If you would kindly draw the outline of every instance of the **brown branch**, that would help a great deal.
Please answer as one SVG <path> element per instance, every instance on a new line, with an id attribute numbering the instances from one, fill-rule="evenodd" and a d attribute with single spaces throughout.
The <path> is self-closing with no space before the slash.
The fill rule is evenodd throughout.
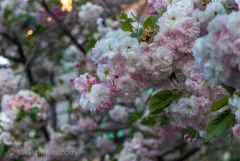
<path id="1" fill-rule="evenodd" d="M 46 127 L 44 126 L 43 125 L 40 129 L 42 132 L 44 136 L 44 138 L 46 139 L 47 143 L 50 139 L 49 133 Z"/>
<path id="2" fill-rule="evenodd" d="M 171 153 L 184 147 L 185 145 L 186 147 L 186 143 L 181 143 L 175 146 L 175 147 L 164 152 L 158 157 L 161 158 L 162 158 L 167 155 Z"/>
<path id="3" fill-rule="evenodd" d="M 27 62 L 27 60 L 24 54 L 24 50 L 21 43 L 16 34 L 14 34 L 15 42 L 16 46 L 17 44 L 18 52 L 22 61 L 22 63 L 24 66 Z M 31 86 L 35 84 L 32 74 L 32 72 L 30 66 L 29 66 L 25 69 L 29 82 L 29 83 Z"/>
<path id="4" fill-rule="evenodd" d="M 200 148 L 194 148 L 190 150 L 186 153 L 184 154 L 182 154 L 184 155 L 179 158 L 172 160 L 175 161 L 184 161 L 185 160 L 200 150 Z"/>
<path id="5" fill-rule="evenodd" d="M 27 61 L 25 56 L 24 54 L 24 50 L 21 43 L 16 34 L 15 33 L 13 37 L 12 37 L 9 35 L 5 33 L 0 33 L 4 38 L 10 41 L 17 46 L 18 54 L 19 54 L 19 58 L 15 58 L 15 57 L 8 56 L 4 54 L 1 56 L 5 56 L 4 57 L 9 59 L 10 60 L 21 63 L 24 65 L 26 62 Z M 34 82 L 31 70 L 32 69 L 28 68 L 25 70 L 29 81 L 29 84 L 32 85 L 34 84 Z"/>
<path id="6" fill-rule="evenodd" d="M 17 62 L 21 62 L 21 59 L 19 57 L 15 57 L 4 54 L 4 51 L 1 55 L 6 58 L 12 61 Z M 0 33 L 1 36 L 6 39 L 12 42 L 16 41 L 10 37 L 10 36 L 5 33 Z"/>
<path id="7" fill-rule="evenodd" d="M 51 124 L 53 129 L 56 129 L 58 124 L 58 121 L 56 109 L 56 101 L 52 98 L 50 98 L 49 102 L 51 109 L 50 107 L 51 111 L 50 110 L 51 114 Z M 51 72 L 50 77 L 50 83 L 53 85 L 55 85 L 55 77 L 54 79 L 55 75 L 54 72 Z"/>
<path id="8" fill-rule="evenodd" d="M 84 55 L 86 54 L 86 50 L 84 48 L 77 40 L 67 28 L 63 25 L 61 20 L 58 19 L 56 15 L 53 14 L 55 13 L 52 13 L 47 5 L 45 0 L 42 0 L 40 3 L 47 12 L 56 22 L 62 31 L 64 34 L 65 32 L 65 35 L 69 37 L 69 38 L 72 42 Z"/>

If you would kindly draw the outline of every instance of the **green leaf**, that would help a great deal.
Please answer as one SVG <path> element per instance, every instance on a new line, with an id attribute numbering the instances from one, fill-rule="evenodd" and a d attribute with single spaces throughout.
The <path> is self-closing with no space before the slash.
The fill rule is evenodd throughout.
<path id="1" fill-rule="evenodd" d="M 40 111 L 41 110 L 37 107 L 35 107 L 31 109 L 31 111 L 30 116 L 33 121 L 36 120 L 37 115 Z"/>
<path id="2" fill-rule="evenodd" d="M 172 91 L 168 90 L 164 90 L 159 92 L 158 92 L 150 98 L 149 103 L 150 114 L 153 115 L 159 114 L 160 113 L 167 107 L 175 100 L 179 99 L 180 97 L 184 92 L 181 90 L 174 90 Z"/>
<path id="3" fill-rule="evenodd" d="M 92 49 L 95 45 L 97 41 L 98 40 L 96 40 L 92 38 L 93 39 L 90 39 L 84 47 L 86 51 L 88 51 Z"/>
<path id="4" fill-rule="evenodd" d="M 119 19 L 124 20 L 128 20 L 128 17 L 126 13 L 122 12 L 118 15 L 118 17 Z"/>
<path id="5" fill-rule="evenodd" d="M 36 115 L 40 112 L 40 109 L 37 107 L 35 107 L 31 109 L 31 114 Z"/>
<path id="6" fill-rule="evenodd" d="M 172 97 L 172 92 L 169 90 L 165 90 L 158 92 L 151 97 L 149 101 L 149 105 L 152 109 L 153 108 L 158 105 L 163 101 L 170 97 L 171 95 Z"/>
<path id="7" fill-rule="evenodd" d="M 141 39 L 142 33 L 142 29 L 140 29 L 138 30 L 131 33 L 133 34 L 129 35 L 133 38 L 134 38 L 138 39 L 139 42 Z"/>
<path id="8" fill-rule="evenodd" d="M 146 19 L 143 24 L 143 29 L 145 29 L 149 27 L 153 28 L 157 27 L 157 24 L 156 24 L 159 18 L 163 15 L 164 11 L 165 10 L 160 10 L 159 14 L 151 16 Z"/>
<path id="9" fill-rule="evenodd" d="M 20 108 L 20 109 L 17 115 L 15 120 L 18 122 L 22 120 L 26 115 L 25 110 L 24 112 L 23 108 Z"/>
<path id="10" fill-rule="evenodd" d="M 128 21 L 124 21 L 121 25 L 121 29 L 124 31 L 129 32 L 133 32 L 133 28 L 131 22 L 132 21 L 126 20 Z"/>
<path id="11" fill-rule="evenodd" d="M 0 143 L 0 157 L 3 157 L 6 152 L 8 151 L 9 147 L 3 143 Z"/>
<path id="12" fill-rule="evenodd" d="M 215 102 L 214 101 L 210 110 L 210 112 L 213 112 L 218 110 L 224 107 L 228 104 L 228 99 L 229 101 L 230 96 L 225 96 L 227 97 L 224 97 L 219 100 Z"/>
<path id="13" fill-rule="evenodd" d="M 165 116 L 161 116 L 159 119 L 159 122 L 160 126 L 164 126 L 169 124 L 169 118 Z"/>
<path id="14" fill-rule="evenodd" d="M 228 109 L 217 115 L 214 118 L 210 119 L 207 125 L 206 132 L 207 130 L 207 134 L 206 141 L 208 141 L 215 137 L 217 137 L 221 135 L 227 131 L 229 129 L 235 124 L 235 118 L 234 114 L 232 114 L 230 109 Z"/>
<path id="15" fill-rule="evenodd" d="M 6 8 L 5 7 L 3 14 L 5 20 L 9 19 L 9 17 L 13 15 L 14 11 L 12 9 Z"/>
<path id="16" fill-rule="evenodd" d="M 230 154 L 231 158 L 229 161 L 239 161 L 240 159 L 240 154 L 239 156 L 240 152 L 240 147 L 238 144 L 237 146 L 231 149 L 231 156 Z"/>
<path id="17" fill-rule="evenodd" d="M 156 25 L 156 23 L 159 17 L 158 15 L 155 15 L 148 17 L 145 21 L 143 25 L 144 30 L 145 29 L 149 27 L 154 28 Z"/>
<path id="18" fill-rule="evenodd" d="M 32 86 L 32 90 L 40 95 L 40 96 L 44 97 L 48 97 L 49 96 L 49 92 L 52 88 L 54 86 L 47 84 L 37 84 L 39 85 Z"/>
<path id="19" fill-rule="evenodd" d="M 199 132 L 196 130 L 192 128 L 184 128 L 186 129 L 181 129 L 181 131 L 185 136 L 185 134 L 189 134 L 190 136 L 194 138 L 199 137 Z"/>
<path id="20" fill-rule="evenodd" d="M 132 23 L 133 22 L 132 18 L 128 18 L 127 14 L 122 12 L 122 13 L 119 14 L 118 18 L 122 20 L 123 21 L 120 27 L 121 27 L 122 30 L 128 32 L 133 32 L 133 28 Z"/>
<path id="21" fill-rule="evenodd" d="M 236 90 L 235 88 L 223 85 L 223 86 L 228 93 L 232 96 Z"/>
<path id="22" fill-rule="evenodd" d="M 24 22 L 22 22 L 20 27 L 22 27 L 20 28 L 24 30 L 30 28 L 31 28 L 31 26 L 35 25 L 37 21 L 36 17 L 31 15 L 23 15 L 20 17 L 18 18 L 20 19 Z"/>
<path id="23" fill-rule="evenodd" d="M 140 118 L 141 118 L 141 117 L 143 114 L 143 112 L 137 111 L 132 113 L 128 116 L 128 121 L 129 123 L 133 123 L 134 122 Z"/>
<path id="24" fill-rule="evenodd" d="M 143 120 L 141 122 L 142 125 L 151 126 L 155 125 L 156 123 L 156 121 L 154 117 L 145 117 L 147 118 L 143 118 Z"/>

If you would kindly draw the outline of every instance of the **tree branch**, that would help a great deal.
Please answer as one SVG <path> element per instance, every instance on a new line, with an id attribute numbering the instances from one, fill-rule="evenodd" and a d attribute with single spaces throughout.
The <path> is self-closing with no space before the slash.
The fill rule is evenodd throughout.
<path id="1" fill-rule="evenodd" d="M 44 126 L 42 126 L 40 130 L 41 130 L 47 142 L 51 139 L 50 138 L 47 128 Z"/>
<path id="2" fill-rule="evenodd" d="M 4 53 L 3 55 L 4 57 L 9 59 L 10 60 L 21 63 L 22 63 L 24 66 L 27 61 L 26 58 L 24 54 L 24 50 L 21 43 L 16 34 L 14 34 L 14 37 L 12 37 L 9 35 L 5 33 L 0 33 L 3 37 L 10 41 L 17 46 L 18 53 L 20 57 L 18 58 L 13 57 L 5 55 Z M 31 86 L 35 83 L 34 82 L 31 70 L 30 68 L 26 68 L 26 71 L 25 69 L 29 82 L 29 83 Z"/>
<path id="3" fill-rule="evenodd" d="M 182 154 L 184 155 L 179 158 L 172 160 L 175 161 L 183 161 L 190 157 L 190 156 L 194 154 L 200 150 L 200 148 L 194 148 L 190 150 L 186 153 L 184 154 Z"/>
<path id="4" fill-rule="evenodd" d="M 72 34 L 62 23 L 54 14 L 54 13 L 51 12 L 47 5 L 45 0 L 42 0 L 40 3 L 47 12 L 56 22 L 62 31 L 64 34 L 65 32 L 65 35 L 69 37 L 72 42 L 84 55 L 86 54 L 86 50 L 84 48 L 77 40 Z"/>

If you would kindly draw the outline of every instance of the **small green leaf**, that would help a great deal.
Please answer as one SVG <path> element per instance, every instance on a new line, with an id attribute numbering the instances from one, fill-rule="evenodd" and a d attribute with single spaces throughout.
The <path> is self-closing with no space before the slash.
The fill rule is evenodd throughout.
<path id="1" fill-rule="evenodd" d="M 210 119 L 207 125 L 206 132 L 207 130 L 207 134 L 206 141 L 208 141 L 215 137 L 217 137 L 221 135 L 227 131 L 229 129 L 235 124 L 235 118 L 234 114 L 232 114 L 230 109 L 228 109 L 217 115 L 214 118 Z"/>
<path id="2" fill-rule="evenodd" d="M 147 118 L 143 118 L 143 120 L 141 122 L 142 125 L 151 126 L 155 125 L 156 123 L 156 121 L 154 117 L 145 117 Z"/>
<path id="3" fill-rule="evenodd" d="M 5 20 L 9 19 L 9 17 L 13 15 L 14 11 L 12 9 L 6 8 L 5 7 L 3 14 Z"/>
<path id="4" fill-rule="evenodd" d="M 143 114 L 143 112 L 137 111 L 132 113 L 128 116 L 128 121 L 129 123 L 133 123 L 134 122 L 140 118 L 141 118 L 141 117 Z"/>
<path id="5" fill-rule="evenodd" d="M 26 115 L 25 110 L 24 112 L 23 108 L 20 108 L 20 109 L 17 115 L 15 120 L 18 122 L 22 120 Z"/>
<path id="6" fill-rule="evenodd" d="M 124 20 L 128 20 L 128 17 L 126 13 L 122 12 L 118 15 L 118 17 L 119 19 Z"/>
<path id="7" fill-rule="evenodd" d="M 54 87 L 52 85 L 46 84 L 37 84 L 39 85 L 32 86 L 32 90 L 37 93 L 41 96 L 44 97 L 48 97 L 49 95 L 49 91 Z"/>
<path id="8" fill-rule="evenodd" d="M 165 116 L 161 116 L 159 119 L 159 122 L 160 126 L 164 126 L 169 124 L 169 118 Z"/>
<path id="9" fill-rule="evenodd" d="M 35 107 L 31 109 L 31 111 L 30 116 L 33 121 L 36 120 L 37 115 L 40 111 L 41 110 L 37 107 Z"/>
<path id="10" fill-rule="evenodd" d="M 89 40 L 86 45 L 84 45 L 85 50 L 88 51 L 92 49 L 95 45 L 97 41 L 98 40 L 96 40 L 92 38 L 92 39 Z"/>
<path id="11" fill-rule="evenodd" d="M 139 42 L 141 39 L 142 33 L 142 29 L 140 29 L 138 30 L 131 33 L 133 34 L 129 35 L 133 38 L 134 38 L 138 39 Z"/>
<path id="12" fill-rule="evenodd" d="M 169 90 L 164 90 L 159 92 L 158 92 L 151 97 L 149 101 L 149 106 L 154 108 L 155 106 L 160 105 L 158 104 L 165 100 L 171 96 L 172 96 L 172 92 Z"/>
<path id="13" fill-rule="evenodd" d="M 230 96 L 225 96 L 227 97 L 224 97 L 219 100 L 215 102 L 214 101 L 210 110 L 210 112 L 213 112 L 218 110 L 224 107 L 228 104 L 228 99 L 229 101 Z"/>
<path id="14" fill-rule="evenodd" d="M 235 88 L 223 85 L 223 86 L 228 93 L 232 96 L 236 90 Z"/>
<path id="15" fill-rule="evenodd" d="M 158 92 L 150 98 L 149 103 L 150 114 L 152 115 L 156 115 L 160 113 L 167 107 L 175 100 L 179 99 L 180 97 L 184 92 L 181 90 L 174 90 L 172 91 L 168 90 L 164 90 L 159 92 Z"/>
<path id="16" fill-rule="evenodd" d="M 156 23 L 159 17 L 158 15 L 155 15 L 148 17 L 145 21 L 143 25 L 144 30 L 145 29 L 149 27 L 154 28 L 156 25 Z"/>
<path id="17" fill-rule="evenodd" d="M 8 151 L 9 147 L 3 143 L 0 143 L 0 157 L 3 157 L 6 152 Z"/>
<path id="18" fill-rule="evenodd" d="M 164 11 L 165 10 L 160 10 L 159 14 L 151 16 L 146 19 L 143 24 L 143 29 L 145 29 L 149 27 L 153 28 L 157 27 L 157 22 L 159 18 L 163 15 Z"/>
<path id="19" fill-rule="evenodd" d="M 124 21 L 121 25 L 121 29 L 124 31 L 129 32 L 133 32 L 133 28 L 131 22 L 132 21 L 126 20 L 128 21 Z"/>
<path id="20" fill-rule="evenodd" d="M 32 26 L 36 24 L 37 20 L 35 16 L 29 15 L 27 15 L 21 18 L 21 19 L 25 21 L 21 23 L 21 27 L 23 30 L 27 29 Z"/>
<path id="21" fill-rule="evenodd" d="M 133 32 L 133 28 L 132 23 L 133 22 L 132 18 L 128 18 L 127 14 L 122 12 L 122 13 L 119 14 L 118 18 L 122 20 L 122 22 L 121 26 L 120 26 L 123 31 L 129 32 Z"/>

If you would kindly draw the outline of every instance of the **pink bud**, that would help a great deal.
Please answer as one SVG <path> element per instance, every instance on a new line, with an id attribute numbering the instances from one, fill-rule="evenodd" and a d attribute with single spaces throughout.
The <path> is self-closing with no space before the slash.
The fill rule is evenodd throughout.
<path id="1" fill-rule="evenodd" d="M 69 79 L 70 83 L 73 84 L 75 79 L 75 77 L 74 79 L 73 77 Z"/>
<path id="2" fill-rule="evenodd" d="M 92 76 L 89 78 L 89 82 L 92 84 L 96 84 L 97 82 L 97 78 Z"/>
<path id="3" fill-rule="evenodd" d="M 192 138 L 190 136 L 186 141 L 190 143 L 192 142 Z"/>
<path id="4" fill-rule="evenodd" d="M 117 90 L 116 86 L 112 86 L 110 89 L 112 93 L 113 92 L 114 94 L 118 93 L 118 88 Z"/>
<path id="5" fill-rule="evenodd" d="M 76 68 L 80 67 L 80 63 L 76 63 L 75 66 Z"/>
<path id="6" fill-rule="evenodd" d="M 113 102 L 109 100 L 109 101 L 106 102 L 106 104 L 110 109 L 113 105 Z"/>
<path id="7" fill-rule="evenodd" d="M 153 15 L 157 13 L 156 12 L 154 9 L 149 9 L 148 12 L 149 15 Z"/>
<path id="8" fill-rule="evenodd" d="M 115 75 L 115 79 L 119 79 L 119 75 Z"/>
<path id="9" fill-rule="evenodd" d="M 184 140 L 187 141 L 190 137 L 190 135 L 189 134 L 185 134 L 184 136 Z"/>

